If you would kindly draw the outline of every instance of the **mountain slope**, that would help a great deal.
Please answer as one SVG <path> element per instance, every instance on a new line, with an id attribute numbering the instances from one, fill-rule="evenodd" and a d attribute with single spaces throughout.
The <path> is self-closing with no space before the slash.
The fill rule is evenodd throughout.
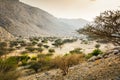
<path id="1" fill-rule="evenodd" d="M 60 22 L 67 24 L 73 29 L 76 28 L 74 29 L 79 29 L 84 27 L 85 25 L 89 23 L 89 21 L 82 19 L 60 19 Z"/>
<path id="2" fill-rule="evenodd" d="M 33 7 L 30 6 L 21 2 L 18 0 L 0 0 L 0 26 L 10 33 L 15 36 L 21 36 L 25 37 L 38 36 L 50 36 L 57 35 L 55 36 L 62 35 L 68 35 L 70 34 L 71 36 L 71 31 L 73 31 L 73 29 L 72 29 L 66 24 L 61 24 L 61 23 L 58 19 L 46 12 L 40 9 Z"/>

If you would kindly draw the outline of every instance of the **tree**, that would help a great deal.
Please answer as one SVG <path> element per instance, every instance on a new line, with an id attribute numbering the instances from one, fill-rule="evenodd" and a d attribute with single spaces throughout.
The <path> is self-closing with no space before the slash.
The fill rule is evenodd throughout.
<path id="1" fill-rule="evenodd" d="M 93 23 L 86 25 L 84 29 L 81 29 L 77 31 L 81 33 L 82 32 L 86 34 L 92 35 L 96 35 L 100 37 L 113 38 L 115 42 L 115 37 L 116 38 L 118 38 L 116 41 L 117 43 L 119 38 L 120 39 L 120 11 L 119 10 L 115 11 L 106 11 L 102 13 L 98 16 L 96 17 Z"/>

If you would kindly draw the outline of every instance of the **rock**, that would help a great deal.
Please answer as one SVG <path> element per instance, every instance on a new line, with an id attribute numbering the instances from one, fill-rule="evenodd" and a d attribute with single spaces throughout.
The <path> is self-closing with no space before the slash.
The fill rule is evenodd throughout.
<path id="1" fill-rule="evenodd" d="M 118 50 L 113 50 L 113 54 L 118 54 L 120 51 Z"/>

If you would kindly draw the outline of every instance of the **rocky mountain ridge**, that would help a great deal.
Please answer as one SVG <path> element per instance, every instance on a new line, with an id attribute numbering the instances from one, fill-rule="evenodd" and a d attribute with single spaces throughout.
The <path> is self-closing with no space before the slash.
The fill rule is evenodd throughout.
<path id="1" fill-rule="evenodd" d="M 15 36 L 31 37 L 32 36 L 60 36 L 65 35 L 63 36 L 69 35 L 73 35 L 73 33 L 70 33 L 76 29 L 74 27 L 74 30 L 68 24 L 64 24 L 62 23 L 56 18 L 50 14 L 38 8 L 30 6 L 26 4 L 21 2 L 18 0 L 0 0 L 0 26 L 3 28 L 12 35 Z"/>

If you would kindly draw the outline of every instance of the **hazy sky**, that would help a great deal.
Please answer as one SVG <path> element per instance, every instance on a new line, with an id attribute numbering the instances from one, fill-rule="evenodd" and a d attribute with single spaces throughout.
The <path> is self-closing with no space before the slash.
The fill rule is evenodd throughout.
<path id="1" fill-rule="evenodd" d="M 120 9 L 120 0 L 20 0 L 22 1 L 33 6 L 38 7 L 50 13 L 56 17 L 61 18 L 82 18 L 88 20 L 94 20 L 92 19 L 96 17 L 95 16 L 99 15 L 101 11 L 102 12 L 106 10 L 116 9 Z"/>

